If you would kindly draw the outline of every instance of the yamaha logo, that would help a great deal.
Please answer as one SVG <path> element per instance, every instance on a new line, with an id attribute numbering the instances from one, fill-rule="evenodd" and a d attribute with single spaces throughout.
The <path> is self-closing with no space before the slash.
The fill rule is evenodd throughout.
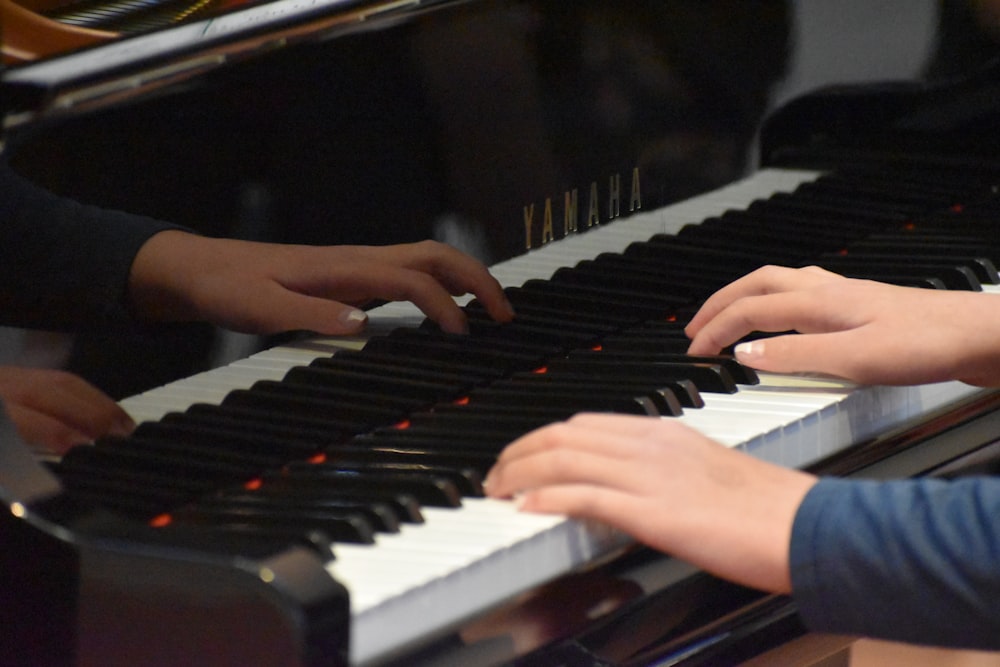
<path id="1" fill-rule="evenodd" d="M 529 250 L 537 245 L 544 245 L 552 241 L 613 220 L 622 216 L 622 179 L 620 173 L 613 173 L 608 180 L 607 196 L 602 207 L 598 183 L 595 181 L 590 184 L 588 202 L 584 219 L 580 220 L 579 190 L 575 189 L 562 193 L 562 224 L 557 236 L 555 221 L 556 217 L 552 196 L 545 199 L 541 217 L 540 233 L 536 242 L 536 206 L 534 202 L 525 205 L 523 211 L 525 234 L 525 249 Z M 632 213 L 642 208 L 639 168 L 632 169 L 628 213 Z"/>

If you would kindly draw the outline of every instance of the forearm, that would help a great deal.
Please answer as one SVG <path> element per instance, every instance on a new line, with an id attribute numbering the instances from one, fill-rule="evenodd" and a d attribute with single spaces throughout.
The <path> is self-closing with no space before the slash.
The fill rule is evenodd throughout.
<path id="1" fill-rule="evenodd" d="M 138 249 L 155 233 L 174 226 L 147 218 L 85 205 L 53 195 L 14 174 L 5 163 L 0 168 L 0 309 L 4 324 L 51 329 L 71 329 L 90 326 L 125 316 L 127 312 L 126 287 L 130 267 Z"/>
<path id="2" fill-rule="evenodd" d="M 951 482 L 930 479 L 887 482 L 824 480 L 810 491 L 800 508 L 794 524 L 790 557 L 793 592 L 807 626 L 817 631 L 868 636 L 917 643 L 991 649 L 1000 648 L 1000 570 L 996 556 L 1000 550 L 1000 479 L 978 478 Z"/>

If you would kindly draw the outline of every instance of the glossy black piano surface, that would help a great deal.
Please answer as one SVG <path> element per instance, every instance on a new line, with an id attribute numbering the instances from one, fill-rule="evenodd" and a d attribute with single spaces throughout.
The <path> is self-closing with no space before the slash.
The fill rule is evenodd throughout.
<path id="1" fill-rule="evenodd" d="M 310 243 L 393 243 L 433 237 L 453 242 L 492 264 L 561 237 L 566 193 L 578 192 L 578 229 L 585 232 L 591 213 L 601 226 L 634 207 L 651 210 L 729 183 L 755 166 L 758 130 L 797 54 L 795 4 L 783 2 L 587 2 L 486 1 L 397 3 L 343 2 L 322 11 L 284 18 L 265 28 L 244 30 L 232 38 L 174 48 L 104 69 L 86 70 L 92 51 L 171 30 L 168 24 L 138 29 L 110 26 L 126 33 L 64 56 L 52 54 L 29 63 L 12 63 L 4 76 L 5 151 L 14 168 L 56 192 L 92 203 L 172 220 L 209 234 Z M 863 157 L 869 169 L 929 152 L 935 167 L 977 173 L 977 161 L 995 157 L 995 143 L 983 140 L 982 127 L 995 127 L 995 70 L 978 71 L 995 53 L 995 44 L 960 2 L 943 2 L 925 67 L 914 67 L 904 85 L 839 89 L 787 105 L 760 136 L 761 161 L 778 166 L 842 168 Z M 683 657 L 693 644 L 747 631 L 745 622 L 736 632 L 717 619 L 733 610 L 744 610 L 763 627 L 800 632 L 786 603 L 698 576 L 647 598 L 635 597 L 616 614 L 515 663 L 524 665 L 651 664 Z M 68 365 L 119 397 L 209 367 L 217 331 L 187 326 L 156 334 L 89 332 L 77 337 Z M 772 642 L 764 634 L 689 658 L 688 664 L 727 664 Z M 151 492 L 122 497 L 114 509 L 147 521 L 174 506 Z M 600 589 L 624 570 L 648 567 L 642 552 L 573 584 Z M 188 426 L 165 420 L 142 433 L 152 441 Z M 163 81 L 150 75 L 177 61 L 195 63 Z M 452 636 L 422 653 L 428 661 L 449 653 Z M 845 475 L 869 463 L 841 460 L 831 470 Z M 64 480 L 74 480 L 71 464 L 89 456 L 85 452 L 57 467 Z M 133 75 L 143 81 L 134 94 L 116 84 Z M 960 75 L 970 82 L 937 89 L 938 82 Z M 961 90 L 963 115 L 947 104 Z M 71 523 L 78 518 L 58 507 L 52 514 Z M 552 239 L 544 237 L 547 211 L 553 217 Z M 102 82 L 113 82 L 114 95 L 100 95 Z M 209 19 L 193 12 L 185 26 Z M 247 10 L 226 7 L 221 19 Z M 615 187 L 620 210 L 609 211 Z M 88 524 L 89 535 L 107 536 Z M 639 640 L 622 647 L 623 635 Z"/>
<path id="2" fill-rule="evenodd" d="M 794 7 L 783 1 L 572 3 L 536 0 L 515 2 L 331 3 L 325 12 L 283 19 L 276 36 L 247 29 L 205 43 L 152 50 L 142 40 L 170 34 L 170 27 L 121 37 L 71 55 L 15 65 L 6 73 L 5 99 L 11 121 L 7 141 L 7 156 L 18 170 L 55 191 L 84 201 L 170 220 L 209 234 L 308 243 L 394 243 L 433 237 L 455 243 L 491 264 L 563 235 L 567 193 L 576 196 L 576 223 L 581 230 L 641 206 L 647 211 L 730 182 L 754 166 L 754 141 L 775 89 L 791 73 L 799 36 Z M 202 327 L 186 327 L 144 341 L 97 332 L 79 338 L 70 365 L 113 395 L 126 396 L 208 366 L 215 332 Z M 992 42 L 962 58 L 949 53 L 956 41 L 966 46 L 974 25 L 961 25 L 957 3 L 940 15 L 939 59 L 921 50 L 935 76 L 974 69 L 992 54 Z M 105 362 L 101 349 L 125 350 L 145 372 L 138 378 Z M 91 55 L 116 46 L 158 54 L 124 64 Z M 195 13 L 185 23 L 211 35 L 212 20 Z M 176 61 L 194 63 L 171 73 L 165 86 L 157 73 Z M 123 81 L 104 97 L 100 83 Z M 148 83 L 132 93 L 132 76 Z M 288 0 L 261 7 L 296 6 Z"/>

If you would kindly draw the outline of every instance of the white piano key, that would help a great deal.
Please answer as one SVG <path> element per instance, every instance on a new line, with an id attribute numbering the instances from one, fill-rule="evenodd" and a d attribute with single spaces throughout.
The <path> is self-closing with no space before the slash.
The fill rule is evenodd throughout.
<path id="1" fill-rule="evenodd" d="M 565 570 L 566 564 L 583 565 L 609 549 L 627 543 L 626 538 L 610 530 L 589 530 L 582 524 L 557 517 L 518 513 L 510 503 L 487 499 L 467 500 L 462 510 L 438 510 L 430 513 L 426 527 L 380 538 L 378 547 L 337 547 L 337 559 L 329 567 L 332 574 L 352 592 L 352 663 L 363 664 L 413 641 L 448 628 L 479 609 L 483 600 L 489 605 L 499 604 L 522 590 L 521 582 L 529 578 L 538 584 Z M 446 561 L 456 551 L 469 550 L 475 557 L 458 569 L 425 562 L 414 568 L 413 582 L 398 572 L 408 570 L 410 548 L 438 550 Z M 399 634 L 396 647 L 385 643 L 385 628 L 395 628 Z M 448 604 L 437 604 L 442 591 L 465 591 L 464 595 L 450 595 Z M 392 552 L 375 560 L 371 555 L 373 550 Z M 476 525 L 475 533 L 467 530 Z"/>

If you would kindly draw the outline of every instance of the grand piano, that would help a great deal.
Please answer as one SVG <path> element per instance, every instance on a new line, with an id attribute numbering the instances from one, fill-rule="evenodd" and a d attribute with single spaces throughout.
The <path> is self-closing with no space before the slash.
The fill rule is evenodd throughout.
<path id="1" fill-rule="evenodd" d="M 516 324 L 498 328 L 469 301 L 470 337 L 443 336 L 407 304 L 374 305 L 364 338 L 329 340 L 303 333 L 257 342 L 236 360 L 219 359 L 221 332 L 199 325 L 159 332 L 80 331 L 67 364 L 116 396 L 141 424 L 134 437 L 77 448 L 58 461 L 37 461 L 4 423 L 1 444 L 0 654 L 15 664 L 538 665 L 707 665 L 740 663 L 805 634 L 791 601 L 727 584 L 606 529 L 558 517 L 528 516 L 482 498 L 479 480 L 500 446 L 523 431 L 581 410 L 607 410 L 686 420 L 716 438 L 769 460 L 826 474 L 871 476 L 954 475 L 990 467 L 1000 420 L 995 393 L 952 383 L 922 387 L 858 387 L 825 378 L 761 376 L 721 358 L 682 359 L 681 323 L 711 290 L 762 263 L 823 264 L 844 272 L 935 289 L 997 290 L 997 133 L 997 70 L 987 65 L 993 46 L 984 32 L 981 52 L 934 60 L 933 79 L 825 89 L 787 102 L 762 125 L 771 89 L 788 67 L 794 12 L 784 2 L 645 2 L 280 0 L 262 3 L 128 3 L 4 7 L 3 113 L 5 158 L 19 172 L 65 197 L 180 222 L 206 234 L 309 243 L 391 243 L 431 238 L 452 242 L 490 263 L 520 312 Z M 975 29 L 960 5 L 945 2 L 939 50 L 949 54 L 954 28 Z"/>

